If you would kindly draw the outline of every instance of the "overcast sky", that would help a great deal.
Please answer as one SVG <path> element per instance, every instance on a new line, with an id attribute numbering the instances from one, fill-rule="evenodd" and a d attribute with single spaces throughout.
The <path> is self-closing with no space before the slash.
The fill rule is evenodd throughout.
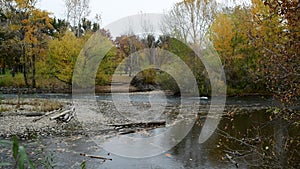
<path id="1" fill-rule="evenodd" d="M 91 13 L 89 19 L 93 19 L 97 13 L 102 15 L 102 26 L 105 26 L 110 23 L 119 19 L 127 16 L 132 15 L 143 13 L 162 13 L 165 11 L 170 9 L 175 2 L 180 2 L 180 0 L 90 0 L 90 5 Z M 64 0 L 39 0 L 38 7 L 53 13 L 55 17 L 61 18 L 65 18 L 65 13 Z"/>

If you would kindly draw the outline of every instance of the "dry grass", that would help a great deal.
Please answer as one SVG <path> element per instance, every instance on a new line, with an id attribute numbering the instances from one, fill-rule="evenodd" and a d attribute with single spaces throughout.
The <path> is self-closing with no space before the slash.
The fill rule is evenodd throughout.
<path id="1" fill-rule="evenodd" d="M 51 111 L 56 110 L 63 107 L 64 104 L 63 103 L 56 100 L 40 99 L 20 99 L 18 102 L 18 99 L 5 99 L 7 100 L 3 100 L 0 102 L 2 106 L 0 108 L 0 112 L 9 111 L 18 109 L 31 111 L 36 112 L 47 112 Z"/>
<path id="2" fill-rule="evenodd" d="M 2 106 L 0 106 L 0 113 L 9 111 L 10 109 L 10 108 Z"/>
<path id="3" fill-rule="evenodd" d="M 47 112 L 51 111 L 56 110 L 63 107 L 63 104 L 61 102 L 50 100 L 35 100 L 34 105 L 34 110 L 37 111 L 43 112 Z"/>

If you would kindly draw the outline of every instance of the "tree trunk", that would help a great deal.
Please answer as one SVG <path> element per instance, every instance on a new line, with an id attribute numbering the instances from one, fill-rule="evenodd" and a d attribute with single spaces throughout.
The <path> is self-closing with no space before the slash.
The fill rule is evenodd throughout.
<path id="1" fill-rule="evenodd" d="M 280 167 L 284 168 L 284 166 L 287 166 L 287 161 L 286 143 L 288 136 L 287 123 L 286 125 L 284 120 L 280 118 L 281 119 L 277 119 L 276 123 L 274 126 L 274 152 L 276 156 L 279 160 L 278 160 L 280 165 L 281 165 Z"/>
<path id="2" fill-rule="evenodd" d="M 32 88 L 36 88 L 36 76 L 35 78 L 36 73 L 35 60 L 36 62 L 36 57 L 35 53 L 32 57 Z"/>
<path id="3" fill-rule="evenodd" d="M 11 70 L 12 77 L 15 77 L 15 65 L 12 66 L 12 72 Z"/>
<path id="4" fill-rule="evenodd" d="M 3 61 L 3 66 L 1 72 L 2 74 L 6 74 L 5 70 L 6 66 L 4 60 Z"/>
<path id="5" fill-rule="evenodd" d="M 24 63 L 24 65 L 23 70 L 24 68 L 23 73 L 24 79 L 26 87 L 29 87 L 27 74 L 27 70 L 26 63 Z"/>

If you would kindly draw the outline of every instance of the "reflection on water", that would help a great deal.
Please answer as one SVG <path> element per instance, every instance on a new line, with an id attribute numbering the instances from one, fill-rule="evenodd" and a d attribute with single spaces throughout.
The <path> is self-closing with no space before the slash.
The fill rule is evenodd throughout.
<path id="1" fill-rule="evenodd" d="M 89 137 L 79 135 L 68 137 L 51 137 L 41 140 L 40 146 L 43 146 L 45 150 L 54 153 L 57 164 L 57 168 L 80 168 L 81 161 L 86 161 L 87 168 L 105 168 L 122 169 L 161 168 L 165 169 L 182 168 L 192 169 L 195 168 L 236 168 L 235 161 L 240 168 L 249 168 L 256 167 L 275 168 L 273 167 L 283 168 L 287 165 L 297 168 L 297 165 L 300 159 L 299 149 L 294 142 L 299 142 L 299 128 L 289 124 L 283 119 L 273 119 L 269 114 L 262 110 L 257 110 L 250 113 L 243 113 L 237 114 L 234 112 L 230 112 L 222 118 L 217 131 L 204 144 L 199 144 L 198 140 L 201 129 L 205 120 L 204 115 L 199 117 L 186 137 L 178 144 L 170 150 L 154 157 L 138 159 L 127 158 L 118 156 L 107 151 L 100 147 Z M 168 122 L 173 121 L 177 118 L 178 112 L 178 98 L 169 98 L 167 108 L 169 112 L 165 114 Z M 229 100 L 227 104 L 236 105 L 247 105 L 247 102 L 257 105 L 272 105 L 272 101 L 268 100 L 250 99 L 244 99 Z M 92 159 L 85 157 L 79 155 L 83 153 L 112 158 L 114 160 L 103 162 L 98 159 Z M 133 101 L 147 101 L 147 97 L 139 95 L 131 96 Z M 112 98 L 108 95 L 97 96 L 97 100 L 109 100 Z M 161 133 L 162 129 L 155 129 L 150 133 L 154 134 Z M 148 150 L 140 146 L 140 152 Z M 177 134 L 181 132 L 180 130 L 172 130 Z M 292 160 L 292 164 L 288 163 L 288 159 Z M 167 140 L 159 140 L 158 141 L 164 142 Z M 130 151 L 127 146 L 126 151 Z M 198 98 L 190 98 L 193 100 Z M 290 138 L 294 138 L 293 142 Z M 228 157 L 232 158 L 230 161 Z"/>
<path id="2" fill-rule="evenodd" d="M 276 137 L 280 132 L 284 132 L 289 129 L 283 124 L 278 125 L 277 121 L 271 122 L 267 114 L 263 112 L 253 112 L 251 116 L 243 115 L 237 115 L 233 117 L 224 118 L 221 122 L 219 126 L 220 131 L 216 132 L 208 141 L 203 144 L 198 144 L 199 131 L 201 131 L 201 126 L 204 120 L 198 120 L 187 136 L 177 145 L 169 151 L 151 158 L 136 159 L 121 157 L 113 154 L 107 155 L 109 153 L 84 136 L 72 139 L 68 138 L 54 138 L 44 141 L 49 143 L 48 148 L 54 150 L 59 160 L 58 166 L 61 168 L 68 166 L 79 167 L 81 161 L 86 160 L 88 168 L 118 168 L 122 169 L 141 168 L 186 168 L 190 169 L 197 168 L 237 168 L 226 158 L 225 154 L 235 153 L 237 154 L 234 158 L 240 168 L 249 168 L 255 166 L 261 166 L 267 163 L 262 153 L 269 153 L 255 148 L 260 148 L 264 149 L 267 145 L 271 154 L 273 149 L 277 154 L 284 146 L 279 144 L 283 141 Z M 96 159 L 88 159 L 79 155 L 81 152 L 109 157 L 114 161 L 107 161 L 103 163 Z M 278 156 L 278 162 L 273 160 L 273 163 L 268 165 L 272 168 L 279 165 L 280 160 L 284 160 L 290 155 L 289 151 L 283 156 Z M 283 126 L 284 127 L 281 131 L 277 128 Z"/>
<path id="3" fill-rule="evenodd" d="M 84 159 L 88 161 L 87 165 L 91 168 L 146 168 L 204 168 L 237 168 L 230 160 L 226 158 L 226 154 L 233 158 L 238 164 L 240 168 L 248 168 L 258 166 L 260 167 L 265 165 L 273 168 L 275 166 L 281 166 L 280 161 L 286 161 L 290 153 L 283 153 L 284 143 L 281 136 L 288 132 L 292 133 L 294 129 L 289 128 L 284 120 L 271 120 L 269 114 L 264 111 L 256 111 L 249 114 L 241 114 L 237 115 L 233 114 L 224 117 L 218 127 L 219 129 L 208 141 L 203 144 L 199 144 L 198 140 L 201 129 L 204 122 L 205 118 L 200 118 L 194 125 L 192 129 L 186 137 L 177 145 L 167 152 L 151 158 L 136 159 L 121 157 L 110 153 L 110 158 L 113 158 L 113 161 L 109 161 L 100 164 L 99 160 L 92 160 L 78 157 L 79 152 L 75 153 L 76 158 L 61 154 L 64 157 L 68 157 L 71 159 L 77 159 L 77 162 Z M 74 144 L 77 145 L 83 149 L 82 151 L 103 156 L 107 156 L 108 152 L 101 148 L 98 151 L 92 148 L 86 143 L 85 139 L 81 140 L 76 140 Z M 272 157 L 274 152 L 278 162 L 267 162 L 266 158 Z M 178 117 L 176 111 L 173 113 L 169 113 L 168 118 L 173 119 L 175 118 L 172 116 Z M 118 147 L 123 150 L 130 151 L 127 147 Z M 155 129 L 153 133 L 160 133 L 160 129 Z M 148 151 L 141 146 L 140 151 Z M 170 104 L 168 108 L 173 108 Z M 175 130 L 175 132 L 180 132 L 180 130 Z M 70 165 L 61 165 L 65 167 Z M 230 104 L 234 104 L 233 100 Z M 257 102 L 257 100 L 251 102 Z M 298 159 L 298 157 L 292 157 Z"/>

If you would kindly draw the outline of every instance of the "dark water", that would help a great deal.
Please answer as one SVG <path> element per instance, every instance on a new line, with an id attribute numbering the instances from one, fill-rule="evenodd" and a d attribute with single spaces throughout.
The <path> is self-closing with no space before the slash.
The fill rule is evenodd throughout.
<path id="1" fill-rule="evenodd" d="M 288 134 L 295 135 L 299 134 L 297 128 L 289 128 L 285 122 L 275 121 L 271 122 L 268 115 L 263 112 L 253 112 L 252 116 L 244 115 L 237 115 L 233 120 L 229 119 L 223 119 L 219 125 L 221 132 L 216 132 L 208 141 L 203 144 L 198 144 L 198 139 L 201 128 L 201 120 L 197 121 L 193 128 L 187 136 L 180 143 L 170 150 L 160 155 L 154 157 L 138 159 L 127 158 L 111 154 L 95 144 L 91 139 L 82 136 L 78 138 L 53 138 L 45 140 L 46 144 L 46 149 L 53 151 L 58 161 L 58 168 L 79 168 L 80 162 L 86 161 L 88 168 L 111 168 L 115 169 L 148 168 L 186 168 L 190 169 L 197 168 L 236 168 L 236 166 L 226 158 L 226 154 L 233 152 L 246 155 L 240 156 L 235 156 L 234 159 L 238 164 L 240 168 L 251 168 L 255 167 L 260 168 L 265 165 L 268 168 L 285 168 L 280 166 L 280 160 L 287 161 L 287 158 L 293 158 L 298 161 L 294 161 L 293 166 L 297 166 L 299 160 L 299 155 L 295 154 L 291 157 L 291 153 L 296 153 L 292 150 L 298 149 L 299 152 L 299 147 L 295 147 L 287 150 L 283 150 L 286 148 L 283 144 L 283 138 L 278 136 Z M 102 160 L 85 158 L 79 155 L 81 152 L 112 158 L 114 161 L 107 161 L 103 163 Z M 235 141 L 236 138 L 254 146 L 245 145 L 240 141 Z M 274 158 L 268 163 L 265 158 Z M 272 153 L 280 153 L 273 156 Z M 232 136 L 235 137 L 234 139 L 229 138 Z M 269 153 L 264 156 L 263 153 Z M 281 151 L 286 152 L 280 154 Z M 225 135 L 223 131 L 227 133 Z M 231 136 L 227 136 L 229 133 Z"/>
<path id="2" fill-rule="evenodd" d="M 206 117 L 198 118 L 189 133 L 181 142 L 171 149 L 158 155 L 153 157 L 136 159 L 119 156 L 107 151 L 100 145 L 95 143 L 91 137 L 84 136 L 80 135 L 67 137 L 50 137 L 40 140 L 31 147 L 31 152 L 34 146 L 42 147 L 44 153 L 53 155 L 57 168 L 80 168 L 81 162 L 86 161 L 87 168 L 129 169 L 162 169 L 185 168 L 189 169 L 198 168 L 238 168 L 253 168 L 299 168 L 300 159 L 299 142 L 299 126 L 289 124 L 286 120 L 279 118 L 275 118 L 264 110 L 256 110 L 250 113 L 242 113 L 236 114 L 232 112 L 224 116 L 218 126 L 218 128 L 210 138 L 203 144 L 198 143 L 199 136 Z M 227 99 L 227 105 L 244 106 L 254 105 L 257 106 L 266 106 L 277 105 L 271 98 L 253 97 L 236 97 Z M 71 95 L 29 95 L 26 97 L 34 97 L 52 99 L 71 99 Z M 131 96 L 131 102 L 145 102 L 150 101 L 146 94 L 136 94 Z M 79 155 L 82 153 L 112 158 L 112 161 L 105 161 L 98 159 L 93 159 Z M 168 97 L 169 108 L 176 105 L 181 102 L 177 97 Z M 105 101 L 111 101 L 111 95 L 97 95 L 98 102 Z M 209 100 L 202 100 L 200 104 L 210 104 Z M 160 133 L 161 129 L 154 129 L 154 133 Z M 5 95 L 6 98 L 13 98 L 13 95 Z M 191 101 L 200 99 L 190 97 Z M 144 151 L 142 147 L 140 151 Z"/>

